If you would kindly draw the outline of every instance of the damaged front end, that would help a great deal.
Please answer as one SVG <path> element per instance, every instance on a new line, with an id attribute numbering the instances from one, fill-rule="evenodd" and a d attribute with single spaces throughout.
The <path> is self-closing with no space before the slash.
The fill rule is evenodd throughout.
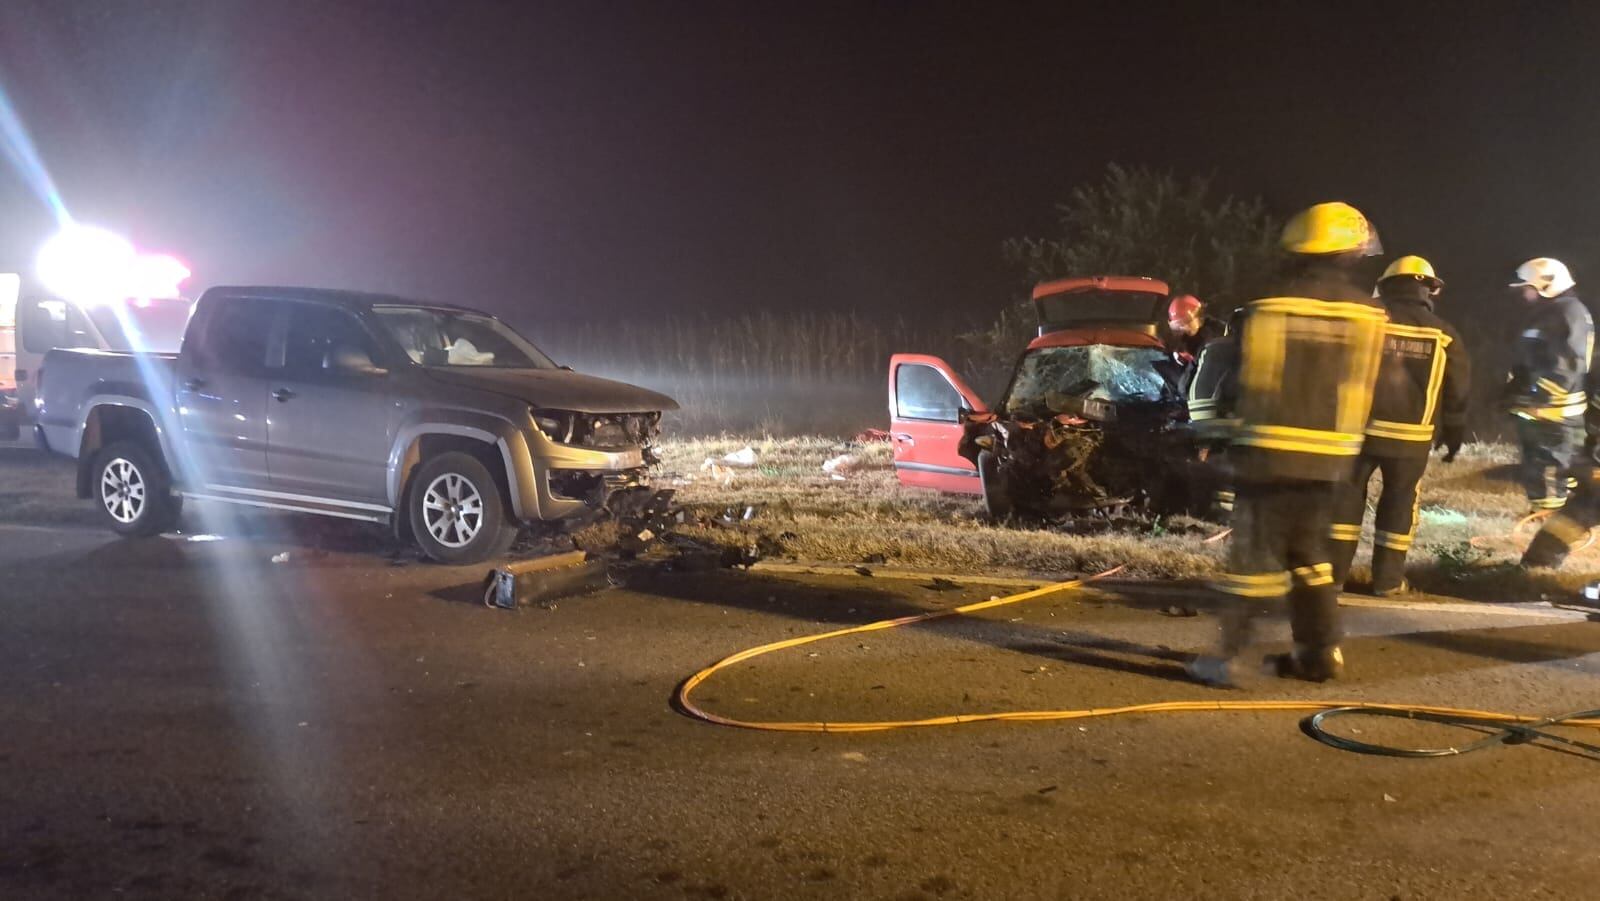
<path id="1" fill-rule="evenodd" d="M 649 469 L 660 462 L 656 447 L 660 432 L 661 412 L 596 414 L 538 410 L 535 420 L 540 430 L 553 444 L 546 479 L 551 499 L 568 514 L 604 511 L 615 496 L 634 493 L 650 486 Z"/>
<path id="2" fill-rule="evenodd" d="M 1162 514 L 1186 509 L 1189 493 L 1181 482 L 1195 451 L 1185 423 L 1187 416 L 1173 378 L 1162 369 L 1167 356 L 1156 348 L 1080 345 L 1036 348 L 1024 356 L 997 412 L 966 415 L 960 453 L 978 467 L 989 512 L 998 519 L 1014 514 L 1045 519 L 1148 512 Z"/>

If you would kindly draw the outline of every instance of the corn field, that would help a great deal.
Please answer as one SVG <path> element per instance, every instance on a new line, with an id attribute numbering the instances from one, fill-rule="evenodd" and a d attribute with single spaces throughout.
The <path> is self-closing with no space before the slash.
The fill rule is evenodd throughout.
<path id="1" fill-rule="evenodd" d="M 680 435 L 712 435 L 736 432 L 783 436 L 805 434 L 849 435 L 867 427 L 887 426 L 887 366 L 890 355 L 899 352 L 931 353 L 944 357 L 983 392 L 1013 360 L 992 360 L 960 336 L 966 329 L 957 324 L 915 323 L 901 319 L 881 323 L 853 313 L 763 313 L 727 318 L 691 317 L 546 325 L 525 331 L 557 360 L 585 372 L 642 385 L 675 397 L 684 408 L 666 418 L 667 431 Z"/>

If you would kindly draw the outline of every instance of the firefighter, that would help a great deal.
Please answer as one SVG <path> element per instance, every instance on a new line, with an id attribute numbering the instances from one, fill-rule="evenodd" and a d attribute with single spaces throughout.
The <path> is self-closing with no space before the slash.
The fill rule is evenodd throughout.
<path id="1" fill-rule="evenodd" d="M 1223 322 L 1207 315 L 1202 301 L 1193 295 L 1186 294 L 1174 297 L 1168 306 L 1168 322 L 1172 338 L 1168 348 L 1175 354 L 1187 355 L 1187 363 L 1191 365 L 1198 360 L 1202 349 L 1211 342 L 1226 335 L 1227 327 Z"/>
<path id="2" fill-rule="evenodd" d="M 1335 485 L 1348 481 L 1368 419 L 1387 317 L 1381 305 L 1357 284 L 1357 269 L 1364 258 L 1382 252 L 1374 229 L 1359 211 L 1345 203 L 1322 203 L 1301 212 L 1285 226 L 1281 244 L 1292 257 L 1292 270 L 1279 294 L 1248 303 L 1239 331 L 1239 364 L 1236 387 L 1224 391 L 1223 403 L 1236 420 L 1229 450 L 1233 463 L 1236 495 L 1233 536 L 1226 573 L 1213 584 L 1222 597 L 1220 653 L 1198 657 L 1188 668 L 1192 677 L 1217 686 L 1235 683 L 1238 657 L 1252 644 L 1255 606 L 1287 597 L 1294 643 L 1292 652 L 1267 657 L 1264 662 L 1276 675 L 1318 681 L 1338 677 L 1343 670 L 1335 583 L 1328 539 Z"/>
<path id="3" fill-rule="evenodd" d="M 1416 533 L 1420 483 L 1435 441 L 1445 448 L 1451 461 L 1463 442 L 1470 375 L 1468 357 L 1457 330 L 1433 311 L 1443 285 L 1429 262 L 1418 256 L 1401 256 L 1386 269 L 1376 287 L 1389 315 L 1378 376 L 1361 454 L 1357 459 L 1352 479 L 1339 493 L 1329 537 L 1333 540 L 1335 584 L 1345 584 L 1361 533 L 1369 483 L 1374 472 L 1382 472 L 1382 488 L 1375 515 L 1371 593 L 1384 597 L 1405 591 L 1404 563 Z"/>
<path id="4" fill-rule="evenodd" d="M 1205 314 L 1205 306 L 1196 296 L 1186 294 L 1175 296 L 1170 302 L 1168 308 L 1169 339 L 1168 350 L 1174 362 L 1178 367 L 1177 386 L 1179 393 L 1186 396 L 1196 372 L 1199 357 L 1206 345 L 1224 336 L 1228 330 L 1223 323 Z"/>
<path id="5" fill-rule="evenodd" d="M 1575 282 L 1566 266 L 1556 259 L 1537 258 L 1520 265 L 1511 287 L 1518 290 L 1527 307 L 1506 387 L 1507 406 L 1516 419 L 1524 486 L 1534 512 L 1562 509 L 1568 494 L 1568 469 L 1578 448 L 1587 401 L 1585 386 L 1594 341 L 1591 315 L 1575 293 Z"/>
<path id="6" fill-rule="evenodd" d="M 1592 528 L 1600 524 L 1600 454 L 1596 448 L 1595 436 L 1600 427 L 1600 411 L 1591 405 L 1586 413 L 1586 423 L 1590 436 L 1571 470 L 1576 484 L 1564 506 L 1547 518 L 1523 555 L 1521 563 L 1524 567 L 1560 567 L 1572 551 L 1587 541 Z"/>
<path id="7" fill-rule="evenodd" d="M 1224 387 L 1224 383 L 1237 377 L 1238 349 L 1237 331 L 1244 309 L 1233 310 L 1223 336 L 1201 348 L 1194 373 L 1187 390 L 1187 407 L 1200 460 L 1208 465 L 1213 486 L 1209 514 L 1220 522 L 1231 517 L 1235 497 L 1225 451 L 1231 437 L 1232 411 L 1224 405 L 1225 398 L 1236 393 L 1232 386 Z"/>

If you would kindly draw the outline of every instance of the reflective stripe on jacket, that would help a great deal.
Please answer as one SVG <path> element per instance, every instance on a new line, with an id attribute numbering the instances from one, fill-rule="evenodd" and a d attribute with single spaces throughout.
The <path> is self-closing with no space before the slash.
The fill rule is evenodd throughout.
<path id="1" fill-rule="evenodd" d="M 1515 359 L 1506 386 L 1507 404 L 1513 415 L 1529 420 L 1577 424 L 1583 417 L 1589 401 L 1585 386 L 1593 349 L 1593 328 L 1591 316 L 1574 292 L 1570 291 L 1553 299 L 1533 301 L 1517 343 Z"/>
<path id="2" fill-rule="evenodd" d="M 1366 428 L 1364 452 L 1373 456 L 1398 457 L 1425 456 L 1430 452 L 1436 425 L 1455 426 L 1464 424 L 1470 383 L 1469 361 L 1463 344 L 1453 326 L 1435 314 L 1425 285 L 1392 280 L 1383 286 L 1383 298 L 1391 318 L 1385 328 L 1383 349 L 1370 418 Z"/>
<path id="3" fill-rule="evenodd" d="M 1236 401 L 1230 405 L 1239 421 L 1232 438 L 1235 469 L 1239 481 L 1343 481 L 1360 451 L 1371 408 L 1387 316 L 1384 308 L 1354 285 L 1345 269 L 1332 262 L 1316 260 L 1290 284 L 1284 295 L 1257 300 L 1247 306 L 1239 337 L 1240 359 Z"/>

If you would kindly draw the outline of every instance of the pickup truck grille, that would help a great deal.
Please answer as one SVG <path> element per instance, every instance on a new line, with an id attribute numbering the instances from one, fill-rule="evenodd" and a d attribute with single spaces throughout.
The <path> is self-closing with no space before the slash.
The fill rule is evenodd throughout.
<path id="1" fill-rule="evenodd" d="M 660 413 L 639 413 L 631 414 L 581 415 L 575 424 L 573 442 L 582 446 L 607 449 L 647 445 L 652 443 L 659 430 Z"/>

